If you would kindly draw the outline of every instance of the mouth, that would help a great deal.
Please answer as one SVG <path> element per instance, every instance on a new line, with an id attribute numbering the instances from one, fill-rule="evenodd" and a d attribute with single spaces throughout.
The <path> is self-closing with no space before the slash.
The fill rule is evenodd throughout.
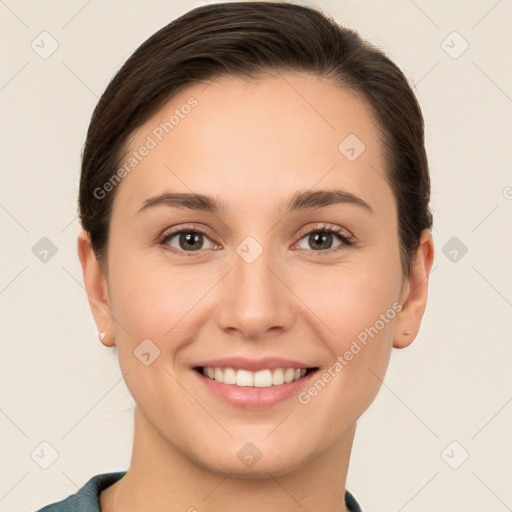
<path id="1" fill-rule="evenodd" d="M 211 359 L 195 362 L 189 367 L 193 375 L 197 376 L 198 389 L 203 390 L 211 398 L 218 399 L 234 407 L 249 410 L 263 410 L 284 403 L 297 397 L 302 390 L 311 384 L 321 366 L 309 366 L 306 360 L 298 360 L 268 355 L 260 358 L 233 355 L 229 357 Z"/>
<path id="2" fill-rule="evenodd" d="M 229 367 L 215 367 L 197 366 L 192 369 L 203 376 L 220 384 L 236 387 L 245 388 L 249 387 L 262 388 L 272 388 L 286 385 L 298 381 L 302 380 L 319 369 L 318 367 L 304 368 L 293 368 L 287 367 L 263 369 L 255 372 L 245 369 L 236 369 Z"/>

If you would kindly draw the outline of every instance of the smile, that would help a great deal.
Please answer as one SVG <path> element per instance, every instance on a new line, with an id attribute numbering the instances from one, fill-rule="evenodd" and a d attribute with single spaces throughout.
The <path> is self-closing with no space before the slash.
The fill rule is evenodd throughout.
<path id="1" fill-rule="evenodd" d="M 301 379 L 308 373 L 316 369 L 314 368 L 286 368 L 264 369 L 254 372 L 243 369 L 236 370 L 232 368 L 210 367 L 196 367 L 195 369 L 208 378 L 221 383 L 241 387 L 258 387 L 262 388 L 281 385 L 286 383 L 290 383 Z"/>

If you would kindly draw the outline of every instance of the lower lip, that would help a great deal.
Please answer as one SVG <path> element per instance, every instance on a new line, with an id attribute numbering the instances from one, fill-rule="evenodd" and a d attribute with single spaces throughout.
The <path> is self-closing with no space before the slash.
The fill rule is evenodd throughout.
<path id="1" fill-rule="evenodd" d="M 197 370 L 192 370 L 213 394 L 230 404 L 237 407 L 247 409 L 266 409 L 292 397 L 297 395 L 304 387 L 308 385 L 312 377 L 316 374 L 318 370 L 311 371 L 299 380 L 268 387 L 244 387 L 221 383 L 205 376 Z"/>

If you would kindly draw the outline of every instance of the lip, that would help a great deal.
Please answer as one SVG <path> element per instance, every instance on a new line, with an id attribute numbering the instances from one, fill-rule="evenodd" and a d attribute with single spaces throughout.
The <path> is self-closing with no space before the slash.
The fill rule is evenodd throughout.
<path id="1" fill-rule="evenodd" d="M 256 410 L 267 409 L 295 396 L 297 396 L 302 389 L 310 385 L 311 379 L 318 373 L 318 367 L 298 380 L 283 384 L 264 388 L 256 387 L 241 387 L 234 385 L 221 383 L 205 376 L 197 369 L 193 369 L 192 373 L 196 375 L 202 385 L 205 385 L 207 390 L 215 396 L 225 402 L 231 405 L 242 409 L 251 410 Z M 279 360 L 281 365 L 283 360 Z M 294 366 L 287 366 L 290 368 Z"/>
<path id="2" fill-rule="evenodd" d="M 236 370 L 242 369 L 254 372 L 266 369 L 287 368 L 292 368 L 296 369 L 301 368 L 309 369 L 316 368 L 317 366 L 295 360 L 272 357 L 266 357 L 258 359 L 252 359 L 241 357 L 233 357 L 229 358 L 225 358 L 208 360 L 202 361 L 192 365 L 192 368 L 205 367 L 209 367 L 232 368 Z"/>

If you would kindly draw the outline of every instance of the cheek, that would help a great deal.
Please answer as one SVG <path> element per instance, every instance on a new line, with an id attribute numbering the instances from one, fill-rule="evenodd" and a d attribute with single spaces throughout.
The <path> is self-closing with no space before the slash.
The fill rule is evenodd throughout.
<path id="1" fill-rule="evenodd" d="M 330 361 L 326 361 L 329 375 L 325 375 L 326 387 L 333 403 L 343 403 L 341 415 L 349 411 L 361 413 L 370 405 L 378 391 L 388 363 L 392 348 L 395 319 L 402 306 L 398 302 L 401 281 L 398 257 L 385 259 L 383 253 L 374 254 L 365 261 L 349 261 L 326 272 L 325 268 L 309 275 L 308 279 L 296 283 L 295 289 L 300 297 L 308 297 L 305 301 L 307 308 L 302 308 L 302 314 L 307 316 L 306 322 L 317 327 L 316 336 L 330 355 Z"/>
<path id="2" fill-rule="evenodd" d="M 396 301 L 399 297 L 401 281 L 398 257 L 383 263 L 383 255 L 374 254 L 364 259 L 356 256 L 330 268 L 323 266 L 312 268 L 308 273 L 296 272 L 295 282 L 292 286 L 297 295 L 303 299 L 305 306 L 303 312 L 309 311 L 310 324 L 324 325 L 320 338 L 334 340 L 333 346 L 343 350 L 346 343 L 377 322 L 379 336 L 388 336 L 398 308 Z M 382 322 L 381 315 L 385 316 Z M 316 322 L 312 321 L 316 316 Z"/>
<path id="3" fill-rule="evenodd" d="M 157 417 L 160 413 L 157 409 L 159 402 L 152 399 L 166 389 L 173 398 L 173 407 L 187 402 L 180 387 L 171 376 L 175 376 L 175 364 L 181 348 L 185 347 L 191 338 L 190 322 L 193 318 L 193 307 L 204 293 L 200 281 L 196 287 L 185 272 L 170 271 L 169 266 L 157 265 L 152 264 L 147 256 L 144 258 L 135 256 L 126 258 L 113 269 L 110 275 L 112 312 L 115 319 L 115 333 L 118 359 L 125 378 L 125 382 L 136 402 L 144 405 L 144 409 L 154 407 L 153 412 Z M 169 417 L 160 421 L 171 422 L 173 418 Z"/>
<path id="4" fill-rule="evenodd" d="M 172 341 L 184 331 L 195 305 L 204 293 L 205 282 L 195 279 L 183 268 L 173 269 L 166 262 L 152 263 L 147 254 L 143 256 L 129 256 L 114 266 L 110 275 L 112 312 L 119 325 L 116 325 L 116 340 L 122 352 L 124 344 L 132 349 L 144 339 L 151 339 L 162 352 L 171 348 Z"/>
<path id="5" fill-rule="evenodd" d="M 222 276 L 216 271 L 197 270 L 185 265 L 174 266 L 163 257 L 153 258 L 148 254 L 137 254 L 134 250 L 132 255 L 128 255 L 114 267 L 110 277 L 112 311 L 115 318 L 115 331 L 118 359 L 124 373 L 131 371 L 125 381 L 136 401 L 143 404 L 147 397 L 165 388 L 179 401 L 186 402 L 186 396 L 182 396 L 182 389 L 169 375 L 181 378 L 184 365 L 183 358 L 187 353 L 189 346 L 194 344 L 200 330 L 211 321 L 212 308 L 216 306 L 212 302 L 210 293 Z M 144 356 L 149 364 L 145 367 Z"/>
<path id="6" fill-rule="evenodd" d="M 324 366 L 318 373 L 310 388 L 298 397 L 300 403 L 305 405 L 304 411 L 326 411 L 318 417 L 330 416 L 328 431 L 318 432 L 322 436 L 339 436 L 340 426 L 352 424 L 363 414 L 376 397 L 389 362 L 392 347 L 394 320 L 400 307 L 388 290 L 380 291 L 369 284 L 365 286 L 361 280 L 340 279 L 341 288 L 337 289 L 335 282 L 331 281 L 331 292 L 309 296 L 316 306 L 312 308 L 321 319 L 323 327 L 316 322 L 319 328 L 318 342 L 323 344 L 322 352 L 330 354 L 329 360 L 325 360 Z"/>

